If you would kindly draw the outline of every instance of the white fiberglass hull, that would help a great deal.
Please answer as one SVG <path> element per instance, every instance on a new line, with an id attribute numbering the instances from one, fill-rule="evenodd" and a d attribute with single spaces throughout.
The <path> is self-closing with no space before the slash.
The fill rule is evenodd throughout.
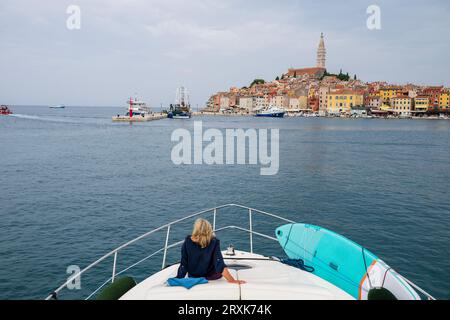
<path id="1" fill-rule="evenodd" d="M 235 279 L 245 280 L 247 283 L 241 285 L 229 284 L 224 278 L 204 284 L 196 286 L 189 290 L 182 287 L 169 287 L 166 283 L 167 279 L 176 276 L 178 265 L 174 265 L 159 272 L 148 278 L 122 296 L 121 300 L 353 300 L 354 298 L 339 288 L 313 274 L 268 258 L 260 255 L 240 251 L 236 251 L 236 256 L 228 257 L 224 254 L 225 261 Z M 242 266 L 247 267 L 242 270 Z"/>

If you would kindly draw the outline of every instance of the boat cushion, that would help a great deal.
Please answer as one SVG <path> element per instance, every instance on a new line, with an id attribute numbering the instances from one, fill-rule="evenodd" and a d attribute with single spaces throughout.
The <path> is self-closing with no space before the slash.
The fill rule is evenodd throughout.
<path id="1" fill-rule="evenodd" d="M 172 287 L 167 285 L 167 279 L 177 276 L 178 264 L 176 264 L 161 271 L 148 278 L 121 297 L 121 300 L 240 300 L 240 292 L 239 285 L 229 283 L 223 278 L 209 282 L 200 286 L 196 286 L 189 290 L 182 287 Z M 235 270 L 229 270 L 234 277 L 238 277 Z"/>

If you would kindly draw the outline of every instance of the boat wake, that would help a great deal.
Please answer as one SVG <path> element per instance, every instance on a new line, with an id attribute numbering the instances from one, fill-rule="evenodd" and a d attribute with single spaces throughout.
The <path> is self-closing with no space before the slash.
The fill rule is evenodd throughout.
<path id="1" fill-rule="evenodd" d="M 29 120 L 43 121 L 50 122 L 70 123 L 77 123 L 79 122 L 67 119 L 55 117 L 47 117 L 34 115 L 16 114 L 11 114 L 13 115 L 9 115 L 12 117 Z"/>

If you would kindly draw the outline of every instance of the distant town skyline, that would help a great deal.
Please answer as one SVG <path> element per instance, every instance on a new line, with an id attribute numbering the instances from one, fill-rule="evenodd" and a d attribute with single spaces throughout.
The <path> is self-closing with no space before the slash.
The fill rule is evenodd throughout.
<path id="1" fill-rule="evenodd" d="M 447 56 L 450 51 L 450 40 L 444 35 L 450 28 L 450 3 L 444 0 L 418 1 L 376 1 L 381 10 L 382 30 L 369 30 L 366 25 L 367 9 L 374 1 L 348 1 L 344 4 L 333 1 L 286 1 L 274 3 L 268 1 L 204 0 L 180 1 L 145 0 L 51 1 L 46 0 L 37 2 L 4 0 L 0 5 L 0 71 L 0 103 L 30 105 L 82 105 L 123 106 L 130 96 L 137 94 L 154 107 L 174 103 L 177 86 L 186 86 L 190 92 L 192 107 L 202 107 L 213 93 L 228 90 L 233 86 L 248 86 L 256 77 L 270 81 L 283 74 L 289 68 L 316 67 L 318 38 L 324 33 L 326 45 L 326 66 L 328 71 L 336 73 L 341 69 L 365 81 L 385 81 L 395 84 L 443 85 L 450 87 L 450 62 Z M 81 8 L 81 29 L 71 30 L 66 28 L 67 8 L 72 4 Z"/>

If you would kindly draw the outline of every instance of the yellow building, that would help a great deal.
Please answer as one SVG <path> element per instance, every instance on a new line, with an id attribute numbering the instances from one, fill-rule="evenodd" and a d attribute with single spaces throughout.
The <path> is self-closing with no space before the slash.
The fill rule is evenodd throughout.
<path id="1" fill-rule="evenodd" d="M 309 91 L 308 92 L 308 99 L 311 99 L 315 97 L 317 92 L 316 93 L 316 89 L 314 87 L 310 87 Z"/>
<path id="2" fill-rule="evenodd" d="M 307 96 L 303 96 L 303 95 L 298 97 L 299 109 L 302 110 L 306 110 L 308 107 L 308 100 Z"/>
<path id="3" fill-rule="evenodd" d="M 450 93 L 448 92 L 442 92 L 439 96 L 439 108 L 442 110 L 449 110 L 449 103 Z"/>
<path id="4" fill-rule="evenodd" d="M 327 102 L 328 100 L 327 108 L 327 112 L 332 114 L 343 113 L 350 113 L 352 107 L 358 106 L 362 106 L 364 99 L 362 91 L 346 90 L 338 90 L 340 91 L 330 92 L 327 96 Z"/>
<path id="5" fill-rule="evenodd" d="M 384 87 L 380 88 L 379 94 L 381 98 L 383 103 L 387 103 L 389 104 L 391 99 L 397 97 L 399 93 L 403 92 L 402 91 L 402 88 L 398 87 Z"/>
<path id="6" fill-rule="evenodd" d="M 417 96 L 414 100 L 414 108 L 416 112 L 416 113 L 421 112 L 427 112 L 429 107 L 429 100 L 428 96 Z"/>

